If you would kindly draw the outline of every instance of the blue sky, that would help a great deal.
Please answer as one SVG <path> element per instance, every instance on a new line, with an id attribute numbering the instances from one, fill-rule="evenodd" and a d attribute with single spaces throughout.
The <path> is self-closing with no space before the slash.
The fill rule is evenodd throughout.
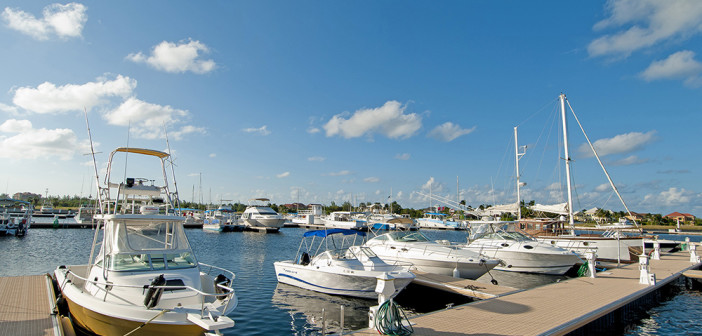
<path id="1" fill-rule="evenodd" d="M 0 192 L 26 191 L 56 195 L 88 195 L 94 187 L 83 111 L 87 109 L 101 167 L 112 149 L 125 145 L 165 150 L 164 123 L 171 141 L 182 199 L 198 198 L 200 175 L 204 201 L 224 199 L 244 202 L 253 197 L 269 197 L 276 203 L 384 202 L 390 194 L 403 206 L 419 208 L 430 204 L 421 193 L 431 192 L 455 199 L 457 193 L 471 205 L 506 203 L 515 201 L 514 127 L 519 125 L 519 145 L 529 147 L 521 163 L 524 199 L 544 203 L 563 202 L 563 171 L 555 117 L 558 94 L 565 93 L 632 211 L 668 214 L 676 210 L 702 216 L 699 136 L 702 83 L 702 4 L 698 1 L 585 1 L 581 2 L 421 1 L 162 1 L 80 2 L 6 1 L 0 19 L 0 62 L 2 66 L 0 105 Z M 585 141 L 572 118 L 569 126 L 576 210 L 595 207 L 622 210 L 593 156 L 581 150 Z"/>

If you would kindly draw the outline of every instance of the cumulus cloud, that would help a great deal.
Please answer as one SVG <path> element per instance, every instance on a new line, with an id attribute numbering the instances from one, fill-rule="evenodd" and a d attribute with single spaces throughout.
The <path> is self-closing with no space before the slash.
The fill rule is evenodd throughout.
<path id="1" fill-rule="evenodd" d="M 594 142 L 593 145 L 600 156 L 604 156 L 612 154 L 617 154 L 628 153 L 642 148 L 647 144 L 652 142 L 656 139 L 655 135 L 656 131 L 650 131 L 646 133 L 634 132 L 618 135 L 612 138 L 601 139 Z M 580 152 L 587 157 L 594 156 L 588 144 L 584 144 L 579 147 Z"/>
<path id="2" fill-rule="evenodd" d="M 683 188 L 678 188 L 672 187 L 667 190 L 663 191 L 658 194 L 649 194 L 644 197 L 644 204 L 654 204 L 666 206 L 683 206 L 691 203 L 692 199 L 698 199 L 702 198 L 702 196 L 691 191 L 689 191 Z"/>
<path id="3" fill-rule="evenodd" d="M 611 185 L 608 183 L 604 183 L 599 185 L 593 189 L 598 192 L 603 192 L 610 191 L 611 189 Z"/>
<path id="4" fill-rule="evenodd" d="M 640 73 L 641 78 L 649 82 L 654 80 L 665 79 L 673 79 L 684 80 L 685 84 L 689 86 L 697 86 L 702 84 L 702 79 L 699 77 L 702 72 L 702 64 L 694 59 L 695 53 L 688 50 L 683 50 L 670 55 L 666 59 L 652 62 L 647 69 Z"/>
<path id="5" fill-rule="evenodd" d="M 50 113 L 57 113 L 69 111 L 82 111 L 84 108 L 91 109 L 97 105 L 104 104 L 112 97 L 126 97 L 131 95 L 137 84 L 136 80 L 130 78 L 119 74 L 115 79 L 111 80 L 104 78 L 100 78 L 94 82 L 89 82 L 81 85 L 69 84 L 58 86 L 49 82 L 45 82 L 39 85 L 35 88 L 29 87 L 22 87 L 15 90 L 13 100 L 14 104 L 26 110 L 41 114 Z"/>
<path id="6" fill-rule="evenodd" d="M 324 157 L 316 156 L 314 157 L 308 157 L 308 161 L 319 162 L 321 162 L 325 160 L 325 158 Z"/>
<path id="7" fill-rule="evenodd" d="M 203 74 L 213 71 L 216 67 L 216 63 L 210 59 L 202 59 L 202 54 L 209 53 L 209 49 L 205 44 L 198 41 L 189 40 L 176 43 L 164 41 L 152 48 L 151 55 L 147 56 L 140 52 L 129 54 L 126 59 L 136 63 L 145 63 L 158 70 L 173 73 L 183 73 L 188 71 L 199 74 Z"/>
<path id="8" fill-rule="evenodd" d="M 420 187 L 423 192 L 429 192 L 431 191 L 432 193 L 437 192 L 442 192 L 444 188 L 443 184 L 436 182 L 434 177 L 430 177 L 428 181 Z"/>
<path id="9" fill-rule="evenodd" d="M 357 110 L 347 120 L 344 114 L 339 114 L 334 116 L 323 126 L 327 137 L 337 136 L 341 136 L 347 139 L 359 137 L 366 135 L 371 136 L 376 133 L 380 134 L 392 139 L 405 139 L 414 135 L 422 127 L 421 117 L 415 113 L 405 114 L 406 105 L 404 106 L 396 101 L 388 101 L 383 106 L 375 108 Z"/>
<path id="10" fill-rule="evenodd" d="M 381 180 L 377 177 L 366 177 L 368 178 L 364 178 L 363 181 L 369 183 L 376 183 L 380 181 Z"/>
<path id="11" fill-rule="evenodd" d="M 267 125 L 263 125 L 262 127 L 258 128 L 249 128 L 243 129 L 244 132 L 249 133 L 256 133 L 263 136 L 266 136 L 272 133 L 267 129 Z"/>
<path id="12" fill-rule="evenodd" d="M 639 164 L 645 163 L 649 161 L 648 159 L 640 158 L 635 155 L 632 155 L 625 158 L 620 159 L 613 162 L 611 164 L 615 166 L 623 166 Z"/>
<path id="13" fill-rule="evenodd" d="M 395 155 L 395 158 L 399 160 L 409 160 L 411 156 L 409 153 L 399 153 Z"/>
<path id="14" fill-rule="evenodd" d="M 170 137 L 176 140 L 180 140 L 184 138 L 185 135 L 194 134 L 205 134 L 207 133 L 205 128 L 203 127 L 199 127 L 190 125 L 186 125 L 175 131 L 172 131 L 168 133 L 169 137 Z"/>
<path id="15" fill-rule="evenodd" d="M 307 133 L 312 134 L 316 134 L 322 131 L 319 128 L 315 127 L 311 127 L 307 129 Z"/>
<path id="16" fill-rule="evenodd" d="M 477 127 L 473 127 L 469 129 L 462 129 L 459 125 L 448 122 L 438 126 L 429 132 L 428 136 L 436 139 L 441 141 L 450 142 L 463 135 L 469 134 L 474 131 Z"/>
<path id="17" fill-rule="evenodd" d="M 215 158 L 217 156 L 216 153 L 210 153 L 209 156 L 211 158 Z"/>
<path id="18" fill-rule="evenodd" d="M 2 14 L 2 18 L 8 27 L 30 36 L 38 40 L 46 40 L 55 35 L 61 38 L 81 37 L 84 26 L 87 20 L 87 7 L 82 4 L 76 3 L 71 3 L 64 5 L 58 4 L 52 4 L 44 8 L 42 18 L 37 18 L 32 14 L 23 11 L 18 9 L 5 8 Z"/>
<path id="19" fill-rule="evenodd" d="M 151 139 L 163 138 L 164 134 L 164 125 L 167 127 L 181 122 L 183 118 L 190 114 L 184 110 L 175 109 L 170 106 L 164 106 L 150 103 L 131 97 L 125 101 L 117 108 L 105 114 L 104 117 L 110 125 L 125 126 L 130 126 L 130 133 L 138 138 Z M 197 128 L 186 126 L 179 131 L 172 133 L 175 137 L 180 137 L 184 134 L 201 131 Z"/>
<path id="20" fill-rule="evenodd" d="M 12 106 L 1 103 L 0 104 L 0 111 L 14 115 L 18 114 L 18 110 L 16 106 Z"/>
<path id="21" fill-rule="evenodd" d="M 587 48 L 590 56 L 608 56 L 627 57 L 633 52 L 673 39 L 686 39 L 702 31 L 702 2 L 694 0 L 670 0 L 666 1 L 650 0 L 609 0 L 606 6 L 607 18 L 595 24 L 593 28 L 597 31 L 622 28 L 611 34 L 607 34 L 592 41 Z"/>
<path id="22" fill-rule="evenodd" d="M 26 120 L 9 119 L 0 125 L 0 158 L 15 159 L 44 159 L 57 157 L 62 160 L 67 160 L 72 158 L 78 149 L 86 149 L 84 144 L 80 144 L 74 132 L 69 129 L 34 129 L 30 121 Z"/>
<path id="23" fill-rule="evenodd" d="M 284 172 L 280 174 L 277 174 L 276 177 L 278 178 L 284 178 L 289 176 L 290 174 L 290 172 Z"/>

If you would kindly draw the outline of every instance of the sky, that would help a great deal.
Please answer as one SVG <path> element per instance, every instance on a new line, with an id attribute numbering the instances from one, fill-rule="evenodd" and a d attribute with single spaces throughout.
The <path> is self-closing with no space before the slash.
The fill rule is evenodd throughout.
<path id="1" fill-rule="evenodd" d="M 702 155 L 700 135 L 702 99 L 702 1 L 546 1 L 171 1 L 65 2 L 9 0 L 0 9 L 0 65 L 0 193 L 31 192 L 45 195 L 94 195 L 95 180 L 86 121 L 87 113 L 101 178 L 109 152 L 120 145 L 165 150 L 167 133 L 182 199 L 217 203 L 223 199 L 245 203 L 253 197 L 268 197 L 273 203 L 396 202 L 405 207 L 421 208 L 434 204 L 427 195 L 465 200 L 471 206 L 516 202 L 516 182 L 514 128 L 518 126 L 518 146 L 527 148 L 520 160 L 521 199 L 543 204 L 565 202 L 565 177 L 558 97 L 563 92 L 631 212 L 668 214 L 675 211 L 702 216 Z M 569 109 L 568 128 L 575 210 L 597 208 L 623 210 Z"/>

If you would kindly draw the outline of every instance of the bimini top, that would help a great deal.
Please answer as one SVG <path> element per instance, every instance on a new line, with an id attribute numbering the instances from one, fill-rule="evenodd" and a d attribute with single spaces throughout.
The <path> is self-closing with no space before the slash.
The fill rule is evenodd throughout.
<path id="1" fill-rule="evenodd" d="M 169 154 L 164 152 L 150 149 L 136 148 L 123 147 L 119 147 L 113 151 L 113 153 L 120 152 L 141 154 L 154 156 L 158 157 L 162 159 L 167 157 L 170 156 Z"/>
<path id="2" fill-rule="evenodd" d="M 7 204 L 19 203 L 27 205 L 30 204 L 29 202 L 21 200 L 9 198 L 0 198 L 0 203 Z"/>
<path id="3" fill-rule="evenodd" d="M 320 237 L 326 237 L 330 235 L 337 234 L 349 235 L 356 234 L 361 236 L 365 236 L 366 234 L 365 232 L 356 230 L 333 228 L 335 229 L 317 230 L 308 231 L 303 234 L 303 237 L 317 236 Z"/>

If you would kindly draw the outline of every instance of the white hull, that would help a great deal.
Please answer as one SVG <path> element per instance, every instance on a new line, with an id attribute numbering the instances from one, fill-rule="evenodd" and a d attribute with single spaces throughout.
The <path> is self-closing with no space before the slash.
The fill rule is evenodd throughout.
<path id="1" fill-rule="evenodd" d="M 283 227 L 285 219 L 281 218 L 265 218 L 263 219 L 243 219 L 244 225 L 247 227 L 257 229 L 279 229 Z"/>
<path id="2" fill-rule="evenodd" d="M 442 221 L 430 219 L 420 218 L 416 220 L 419 228 L 431 229 L 454 230 L 460 230 L 465 229 L 458 222 L 448 221 Z"/>
<path id="3" fill-rule="evenodd" d="M 498 261 L 494 260 L 486 262 L 474 261 L 476 262 L 464 262 L 448 260 L 425 259 L 413 257 L 403 257 L 396 255 L 393 256 L 380 254 L 374 247 L 373 251 L 380 256 L 384 260 L 411 263 L 413 269 L 423 272 L 452 276 L 454 275 L 454 270 L 457 270 L 459 278 L 472 279 L 477 279 L 498 265 Z"/>
<path id="4" fill-rule="evenodd" d="M 494 269 L 506 271 L 554 275 L 563 275 L 576 264 L 582 261 L 575 253 L 564 254 L 544 253 L 531 253 L 516 251 L 489 249 L 483 249 L 481 252 L 487 256 L 502 260 L 505 265 L 498 266 Z"/>
<path id="5" fill-rule="evenodd" d="M 566 249 L 582 256 L 586 251 L 595 249 L 597 255 L 597 259 L 613 261 L 619 260 L 626 262 L 633 262 L 629 252 L 629 247 L 642 247 L 642 239 L 628 238 L 623 238 L 619 239 L 603 237 L 558 236 L 549 237 L 545 236 L 543 237 L 537 237 L 537 240 Z"/>
<path id="6" fill-rule="evenodd" d="M 350 271 L 347 269 L 337 268 L 321 269 L 315 266 L 306 266 L 295 264 L 291 261 L 282 261 L 274 263 L 277 278 L 279 282 L 299 287 L 310 290 L 328 294 L 350 296 L 371 299 L 376 299 L 377 297 L 375 290 L 377 283 L 377 277 L 383 273 L 378 271 L 368 271 L 358 270 Z M 407 277 L 408 272 L 386 272 L 396 277 L 394 283 L 397 293 L 405 287 L 413 280 L 414 276 Z M 399 277 L 403 273 L 403 277 Z"/>

